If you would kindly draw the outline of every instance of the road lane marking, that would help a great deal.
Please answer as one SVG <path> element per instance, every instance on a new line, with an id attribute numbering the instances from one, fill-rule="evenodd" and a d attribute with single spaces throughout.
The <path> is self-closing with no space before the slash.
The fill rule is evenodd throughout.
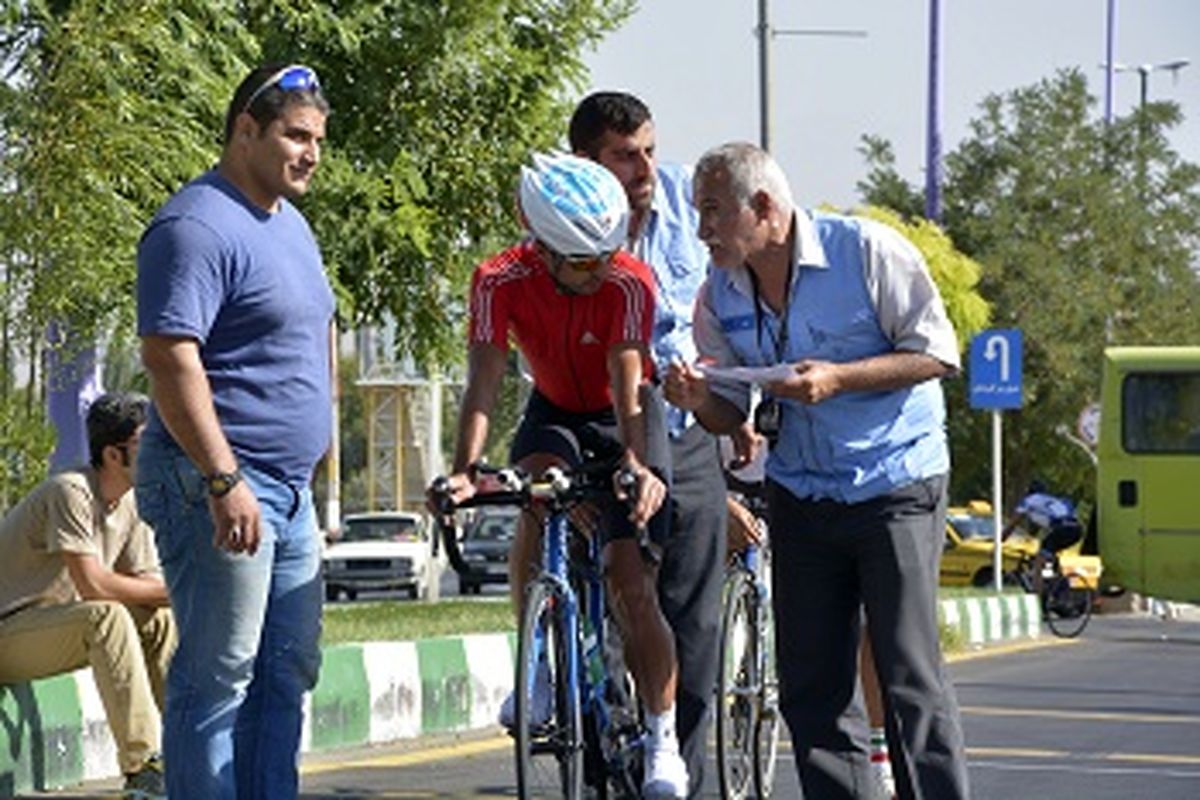
<path id="1" fill-rule="evenodd" d="M 1084 752 L 1030 748 L 977 747 L 968 747 L 966 751 L 969 758 L 1022 758 L 1048 760 L 1053 759 L 1068 759 L 1079 761 L 1117 763 L 1125 762 L 1177 766 L 1200 766 L 1200 755 L 1176 754 L 1112 753 L 1088 753 Z"/>
<path id="2" fill-rule="evenodd" d="M 1050 647 L 1082 644 L 1082 640 L 1076 639 L 1066 639 L 1055 637 L 1042 636 L 1036 639 L 1015 641 L 1004 643 L 991 643 L 977 649 L 965 650 L 945 654 L 945 660 L 949 663 L 954 663 L 1010 654 Z"/>
<path id="3" fill-rule="evenodd" d="M 418 765 L 488 753 L 512 747 L 512 738 L 506 735 L 395 754 L 390 754 L 351 760 L 333 760 L 325 762 L 302 764 L 300 772 L 305 775 L 311 775 L 350 769 L 383 769 Z"/>
<path id="4" fill-rule="evenodd" d="M 1120 767 L 1088 762 L 1081 764 L 1075 764 L 1069 761 L 1058 762 L 1026 763 L 1007 761 L 985 761 L 973 760 L 970 764 L 971 770 L 982 770 L 987 769 L 1003 772 L 1052 772 L 1057 775 L 1064 773 L 1076 773 L 1091 776 L 1099 775 L 1118 776 L 1150 776 L 1157 780 L 1167 778 L 1194 781 L 1200 778 L 1200 771 L 1194 770 L 1165 768 L 1161 765 L 1150 767 Z"/>
<path id="5" fill-rule="evenodd" d="M 1200 756 L 1149 754 L 1109 754 L 1106 760 L 1112 760 L 1129 761 L 1154 764 L 1175 765 L 1179 764 L 1200 765 Z"/>
<path id="6" fill-rule="evenodd" d="M 302 764 L 300 772 L 306 776 L 350 769 L 385 769 L 420 765 L 500 751 L 512 747 L 512 739 L 505 734 L 480 739 L 406 752 L 349 760 L 334 760 Z M 1081 753 L 1072 751 L 1026 748 L 967 747 L 967 755 L 972 758 L 1021 758 L 1041 760 L 1062 759 L 1081 759 L 1093 764 L 1110 763 L 1151 764 L 1159 766 L 1200 766 L 1200 756 L 1141 753 Z M 981 716 L 1039 717 L 1052 719 L 1167 724 L 1200 725 L 1200 716 L 1184 715 L 1138 714 L 1047 709 L 1043 708 L 1015 708 L 980 706 L 962 706 L 961 713 Z M 396 796 L 417 797 L 422 796 L 409 794 Z M 781 752 L 780 756 L 786 758 L 790 753 Z"/>
<path id="7" fill-rule="evenodd" d="M 963 714 L 971 714 L 979 716 L 989 716 L 1034 717 L 1065 720 L 1104 721 L 1109 722 L 1114 721 L 1138 723 L 1200 725 L 1200 716 L 1112 712 L 1081 711 L 1061 709 L 972 706 L 962 706 L 960 710 Z"/>

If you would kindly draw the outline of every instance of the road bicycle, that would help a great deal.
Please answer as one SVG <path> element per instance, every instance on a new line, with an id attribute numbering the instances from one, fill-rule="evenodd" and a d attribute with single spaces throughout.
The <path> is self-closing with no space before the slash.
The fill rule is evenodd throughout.
<path id="1" fill-rule="evenodd" d="M 569 519 L 573 508 L 613 492 L 614 472 L 625 491 L 637 484 L 633 475 L 604 464 L 588 464 L 574 471 L 552 468 L 536 481 L 515 469 L 476 468 L 496 490 L 479 493 L 456 507 L 448 502 L 444 478 L 434 482 L 433 492 L 443 513 L 439 523 L 450 564 L 466 578 L 472 569 L 460 556 L 456 527 L 445 520 L 456 509 L 486 506 L 542 507 L 544 514 L 540 570 L 527 586 L 519 629 L 515 685 L 515 727 L 509 732 L 514 737 L 518 796 L 522 798 L 581 798 L 587 786 L 593 798 L 639 798 L 641 785 L 643 728 L 627 672 L 610 656 L 610 622 L 606 607 L 598 537 L 583 535 Z M 535 682 L 549 686 L 549 708 L 535 696 Z"/>
<path id="2" fill-rule="evenodd" d="M 1073 571 L 1064 573 L 1057 554 L 1053 554 L 1047 559 L 1042 576 L 1042 585 L 1039 599 L 1043 617 L 1052 632 L 1061 638 L 1071 638 L 1079 635 L 1088 624 L 1095 604 L 1095 591 L 1083 576 Z M 1026 592 L 1035 593 L 1034 566 L 1034 557 L 1025 555 L 1020 560 L 1014 570 L 1006 575 L 1006 582 L 1020 586 Z"/>
<path id="3" fill-rule="evenodd" d="M 769 797 L 773 788 L 780 735 L 781 719 L 778 707 L 778 687 L 774 664 L 774 634 L 768 583 L 764 576 L 768 565 L 768 551 L 753 543 L 733 555 L 724 579 L 720 661 L 718 669 L 716 730 L 718 775 L 721 794 L 725 800 Z M 763 519 L 758 499 L 748 497 L 745 505 Z"/>

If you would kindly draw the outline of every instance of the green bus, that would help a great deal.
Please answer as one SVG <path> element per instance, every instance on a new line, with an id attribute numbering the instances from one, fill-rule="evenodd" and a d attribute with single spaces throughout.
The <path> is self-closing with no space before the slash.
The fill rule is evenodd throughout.
<path id="1" fill-rule="evenodd" d="M 1098 445 L 1097 531 L 1106 580 L 1149 596 L 1188 602 L 1200 602 L 1200 347 L 1116 347 L 1105 351 Z"/>

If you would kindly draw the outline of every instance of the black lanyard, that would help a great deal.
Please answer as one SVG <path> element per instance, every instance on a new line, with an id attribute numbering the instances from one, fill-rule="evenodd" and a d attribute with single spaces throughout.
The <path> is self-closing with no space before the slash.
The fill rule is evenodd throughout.
<path id="1" fill-rule="evenodd" d="M 775 351 L 775 357 L 774 364 L 783 363 L 788 341 L 788 321 L 794 271 L 794 263 L 789 259 L 784 298 L 780 317 L 779 336 L 771 336 Z M 747 265 L 746 269 L 751 281 L 756 323 L 756 342 L 761 355 L 763 351 L 762 340 L 764 324 L 758 280 L 752 268 Z"/>

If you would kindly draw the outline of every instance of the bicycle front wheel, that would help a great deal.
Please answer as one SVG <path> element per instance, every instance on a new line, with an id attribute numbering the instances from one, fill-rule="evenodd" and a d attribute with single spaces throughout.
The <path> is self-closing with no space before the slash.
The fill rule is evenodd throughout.
<path id="1" fill-rule="evenodd" d="M 1080 634 L 1087 625 L 1093 610 L 1094 596 L 1093 591 L 1082 576 L 1075 573 L 1067 573 L 1049 578 L 1043 588 L 1044 596 L 1044 612 L 1048 626 L 1058 637 L 1071 638 Z"/>
<path id="2" fill-rule="evenodd" d="M 747 574 L 738 573 L 727 579 L 721 631 L 721 654 L 719 663 L 716 732 L 718 777 L 723 800 L 741 800 L 748 796 L 753 786 L 755 767 L 756 712 L 759 690 L 757 659 L 758 644 L 755 624 L 757 595 L 754 584 Z"/>
<path id="3" fill-rule="evenodd" d="M 518 658 L 515 691 L 517 785 L 519 798 L 564 798 L 572 800 L 583 796 L 583 740 L 579 686 L 569 680 L 568 663 L 577 638 L 566 622 L 564 599 L 554 582 L 542 580 L 531 584 L 527 593 L 518 642 Z"/>
<path id="4" fill-rule="evenodd" d="M 757 684 L 758 692 L 756 708 L 754 752 L 754 784 L 759 800 L 770 797 L 774 783 L 782 718 L 778 706 L 778 683 L 775 666 L 774 631 L 771 603 L 759 595 L 756 601 L 757 612 L 755 621 L 758 634 L 755 640 L 756 644 Z"/>

